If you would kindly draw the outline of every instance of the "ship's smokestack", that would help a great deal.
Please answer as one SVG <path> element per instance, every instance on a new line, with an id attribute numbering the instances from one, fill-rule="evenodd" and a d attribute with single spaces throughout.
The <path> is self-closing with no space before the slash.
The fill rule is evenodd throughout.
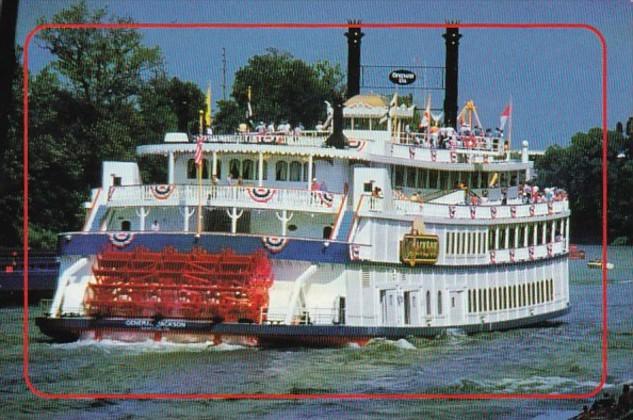
<path id="1" fill-rule="evenodd" d="M 365 35 L 361 31 L 360 26 L 351 26 L 354 25 L 360 25 L 361 21 L 359 20 L 348 20 L 349 27 L 348 32 L 344 34 L 348 39 L 348 58 L 347 81 L 347 86 L 346 97 L 350 98 L 360 93 L 361 52 L 361 38 Z"/>
<path id="2" fill-rule="evenodd" d="M 459 41 L 461 37 L 458 27 L 448 27 L 444 35 L 446 46 L 445 77 L 444 121 L 445 126 L 456 127 L 456 122 L 458 110 L 458 63 Z M 448 22 L 449 24 L 458 22 Z"/>

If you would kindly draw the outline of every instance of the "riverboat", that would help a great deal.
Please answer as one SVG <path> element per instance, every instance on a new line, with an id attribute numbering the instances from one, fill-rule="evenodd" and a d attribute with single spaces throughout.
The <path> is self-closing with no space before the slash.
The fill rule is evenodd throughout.
<path id="1" fill-rule="evenodd" d="M 162 143 L 136 147 L 137 156 L 163 156 L 167 163 L 167 178 L 163 184 L 143 184 L 136 162 L 104 162 L 101 187 L 93 190 L 83 231 L 60 234 L 60 270 L 57 289 L 47 314 L 35 320 L 42 332 L 59 340 L 95 338 L 230 342 L 252 345 L 335 345 L 364 342 L 379 337 L 435 336 L 455 327 L 469 333 L 533 325 L 565 314 L 570 309 L 568 280 L 569 204 L 562 190 L 548 197 L 536 192 L 525 194 L 534 176 L 526 141 L 515 153 L 504 134 L 475 129 L 476 108 L 470 100 L 459 115 L 445 115 L 445 128 L 432 127 L 429 120 L 423 132 L 406 129 L 416 110 L 397 99 L 359 91 L 348 81 L 348 99 L 340 106 L 334 106 L 321 130 L 241 132 L 231 135 L 168 133 Z M 360 28 L 349 28 L 350 48 L 360 48 Z M 458 29 L 447 30 L 447 49 L 451 35 Z M 456 129 L 456 120 L 469 123 Z"/>

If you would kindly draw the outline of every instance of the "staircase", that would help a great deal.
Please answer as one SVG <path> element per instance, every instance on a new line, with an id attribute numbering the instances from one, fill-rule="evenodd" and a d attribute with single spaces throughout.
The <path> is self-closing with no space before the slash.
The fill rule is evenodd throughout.
<path id="1" fill-rule="evenodd" d="M 348 237 L 352 225 L 354 214 L 352 211 L 346 210 L 342 216 L 340 227 L 336 236 L 334 239 L 337 241 L 346 241 Z"/>

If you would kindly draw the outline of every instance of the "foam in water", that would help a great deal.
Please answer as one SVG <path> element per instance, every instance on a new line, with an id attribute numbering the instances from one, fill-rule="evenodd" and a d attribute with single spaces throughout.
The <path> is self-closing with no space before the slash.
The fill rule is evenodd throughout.
<path id="1" fill-rule="evenodd" d="M 222 343 L 215 345 L 210 341 L 195 343 L 177 343 L 168 341 L 164 339 L 160 341 L 155 341 L 150 339 L 136 342 L 128 342 L 109 339 L 96 340 L 92 339 L 82 339 L 74 342 L 59 344 L 50 344 L 54 348 L 64 350 L 70 350 L 86 348 L 95 348 L 103 351 L 109 353 L 113 350 L 119 351 L 122 350 L 133 353 L 160 352 L 184 352 L 188 351 L 192 352 L 209 351 L 231 351 L 249 349 L 250 347 L 234 344 Z"/>
<path id="2" fill-rule="evenodd" d="M 596 388 L 600 382 L 592 381 L 579 381 L 573 378 L 560 377 L 556 376 L 549 377 L 539 376 L 532 376 L 524 378 L 503 378 L 495 380 L 486 380 L 482 379 L 478 380 L 464 379 L 459 381 L 459 386 L 475 387 L 489 392 L 510 393 L 545 393 L 556 394 L 583 391 Z M 605 387 L 613 387 L 613 384 L 605 384 Z"/>

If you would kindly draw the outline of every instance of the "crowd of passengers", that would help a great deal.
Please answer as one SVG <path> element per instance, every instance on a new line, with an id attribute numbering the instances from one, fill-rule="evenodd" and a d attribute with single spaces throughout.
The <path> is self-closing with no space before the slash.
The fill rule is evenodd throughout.
<path id="1" fill-rule="evenodd" d="M 465 191 L 465 198 L 464 205 L 479 205 L 496 204 L 507 205 L 509 199 L 513 199 L 520 198 L 522 204 L 535 204 L 547 202 L 562 201 L 568 200 L 566 191 L 560 188 L 553 187 L 540 190 L 539 186 L 521 183 L 516 189 L 516 194 L 510 193 L 508 188 L 501 188 L 494 186 L 487 190 L 483 190 L 481 194 L 477 194 L 471 190 L 462 182 L 457 181 L 453 188 Z M 394 192 L 394 198 L 398 200 L 405 200 L 420 203 L 424 203 L 422 191 L 415 192 L 409 195 L 400 190 L 396 189 Z"/>
<path id="2" fill-rule="evenodd" d="M 420 126 L 417 131 L 413 131 L 408 123 L 405 127 L 404 137 L 400 140 L 409 144 L 413 144 L 424 147 L 445 149 L 466 148 L 473 148 L 491 150 L 494 145 L 494 138 L 498 142 L 503 136 L 503 130 L 498 128 L 492 129 L 484 129 L 478 126 L 471 129 L 470 125 L 463 124 L 457 129 L 450 127 L 436 127 Z M 503 144 L 504 150 L 508 151 L 509 143 L 506 139 Z"/>
<path id="3" fill-rule="evenodd" d="M 633 392 L 629 384 L 625 384 L 620 395 L 616 400 L 615 396 L 605 392 L 601 397 L 596 399 L 590 407 L 585 405 L 582 412 L 573 418 L 579 420 L 608 419 L 629 419 L 633 418 Z"/>

